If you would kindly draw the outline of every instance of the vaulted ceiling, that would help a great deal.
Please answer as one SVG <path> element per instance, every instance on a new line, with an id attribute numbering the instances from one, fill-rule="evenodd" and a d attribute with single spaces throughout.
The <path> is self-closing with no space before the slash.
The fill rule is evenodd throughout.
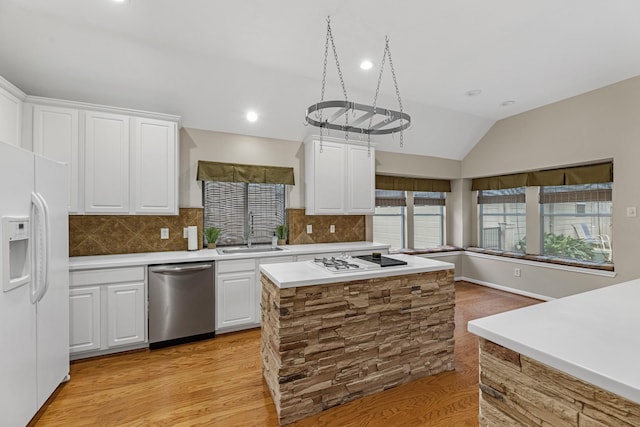
<path id="1" fill-rule="evenodd" d="M 384 47 L 385 34 L 389 37 L 393 61 L 404 108 L 412 117 L 412 127 L 404 133 L 404 149 L 399 146 L 398 137 L 377 137 L 378 149 L 461 160 L 497 120 L 623 80 L 640 74 L 640 2 L 629 0 L 446 0 L 404 0 L 395 2 L 375 0 L 327 0 L 320 2 L 293 0 L 253 0 L 231 1 L 203 0 L 129 0 L 122 4 L 109 0 L 0 0 L 0 74 L 28 94 L 182 115 L 186 127 L 297 141 L 318 130 L 304 125 L 304 110 L 320 99 L 327 15 L 331 17 L 333 33 L 350 101 L 372 104 Z M 398 108 L 388 63 L 384 67 L 379 105 L 394 109 Z M 343 99 L 334 59 L 329 56 L 326 99 Z M 259 121 L 250 124 L 244 116 L 249 109 L 259 113 Z M 370 72 L 360 71 L 359 64 L 365 58 L 375 63 Z M 467 96 L 471 90 L 481 90 L 478 96 Z"/>

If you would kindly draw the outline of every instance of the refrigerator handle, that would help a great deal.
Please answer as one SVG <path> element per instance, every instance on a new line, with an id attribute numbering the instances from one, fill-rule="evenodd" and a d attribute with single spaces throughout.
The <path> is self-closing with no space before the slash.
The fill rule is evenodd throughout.
<path id="1" fill-rule="evenodd" d="M 31 302 L 35 303 L 41 300 L 46 293 L 49 285 L 50 267 L 49 211 L 45 201 L 38 193 L 32 193 L 32 213 L 31 228 L 33 273 L 32 278 L 32 289 Z"/>

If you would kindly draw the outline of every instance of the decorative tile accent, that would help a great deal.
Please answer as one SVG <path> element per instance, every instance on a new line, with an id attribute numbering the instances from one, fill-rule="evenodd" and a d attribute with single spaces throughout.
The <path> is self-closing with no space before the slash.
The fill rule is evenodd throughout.
<path id="1" fill-rule="evenodd" d="M 262 322 L 261 349 L 264 377 L 273 399 L 282 426 L 338 405 L 427 376 L 454 369 L 454 317 L 455 291 L 452 270 L 284 289 L 280 289 L 262 274 Z"/>
<path id="2" fill-rule="evenodd" d="M 305 215 L 305 209 L 287 209 L 287 223 L 289 226 L 289 244 L 303 244 L 366 241 L 365 215 Z M 306 227 L 309 223 L 313 228 L 312 234 L 306 234 Z M 335 233 L 330 233 L 330 225 L 335 225 Z"/>
<path id="3" fill-rule="evenodd" d="M 198 236 L 198 248 L 203 248 L 202 228 L 203 224 L 203 208 L 180 208 L 178 216 L 126 215 L 93 215 L 69 216 L 69 256 L 107 255 L 116 254 L 187 250 L 187 240 L 183 236 L 183 227 L 196 225 L 200 232 Z M 160 228 L 169 228 L 169 239 L 164 240 L 160 239 Z"/>

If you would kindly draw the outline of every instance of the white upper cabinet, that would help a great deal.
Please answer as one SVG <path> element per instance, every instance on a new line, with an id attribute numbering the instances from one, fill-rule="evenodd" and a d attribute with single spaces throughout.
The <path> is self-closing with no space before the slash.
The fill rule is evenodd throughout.
<path id="1" fill-rule="evenodd" d="M 365 146 L 347 145 L 347 199 L 346 208 L 349 213 L 358 214 L 373 214 L 375 210 L 375 161 L 374 148 L 370 148 Z"/>
<path id="2" fill-rule="evenodd" d="M 358 214 L 374 214 L 375 176 L 375 149 L 364 146 L 324 140 L 321 145 L 320 140 L 313 140 L 305 143 L 305 175 L 306 197 L 306 215 L 313 215 Z"/>
<path id="3" fill-rule="evenodd" d="M 17 146 L 21 146 L 22 112 L 22 108 L 23 100 L 25 95 L 17 88 L 7 81 L 0 77 L 0 142 L 2 142 Z"/>
<path id="4" fill-rule="evenodd" d="M 74 213 L 79 212 L 78 200 L 79 168 L 78 158 L 79 152 L 79 112 L 75 109 L 52 106 L 33 105 L 33 151 L 37 154 L 68 164 L 70 190 L 68 206 L 69 212 Z"/>
<path id="5" fill-rule="evenodd" d="M 130 151 L 129 116 L 98 112 L 85 112 L 85 195 L 85 213 L 129 213 L 129 203 L 130 175 L 129 165 Z"/>
<path id="6" fill-rule="evenodd" d="M 134 199 L 135 213 L 140 214 L 177 214 L 178 163 L 177 125 L 173 122 L 144 118 L 135 118 L 133 121 L 134 135 L 132 142 L 132 151 L 133 173 L 132 182 Z"/>

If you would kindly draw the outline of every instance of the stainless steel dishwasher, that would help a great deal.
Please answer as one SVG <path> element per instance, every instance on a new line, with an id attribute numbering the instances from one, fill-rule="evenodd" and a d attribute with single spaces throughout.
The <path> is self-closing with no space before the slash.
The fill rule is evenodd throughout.
<path id="1" fill-rule="evenodd" d="M 149 266 L 148 271 L 149 305 L 149 343 L 151 348 L 156 348 L 174 344 L 207 338 L 211 338 L 215 335 L 214 262 L 176 264 Z"/>

